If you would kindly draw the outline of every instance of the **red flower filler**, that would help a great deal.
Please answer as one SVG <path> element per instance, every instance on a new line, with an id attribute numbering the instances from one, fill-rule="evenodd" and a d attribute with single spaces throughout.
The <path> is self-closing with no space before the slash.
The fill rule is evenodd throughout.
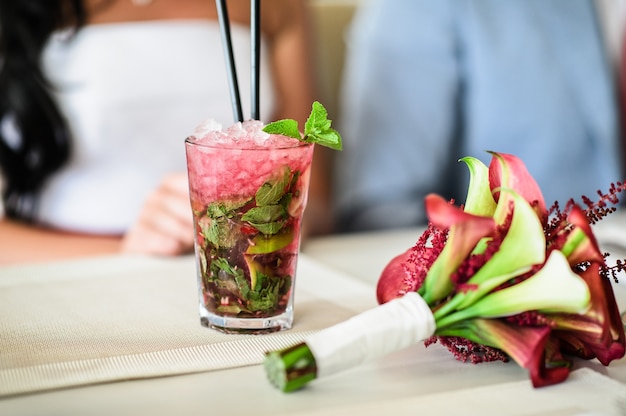
<path id="1" fill-rule="evenodd" d="M 625 355 L 626 338 L 610 280 L 626 269 L 625 263 L 619 259 L 613 267 L 606 264 L 607 254 L 601 252 L 590 226 L 616 210 L 619 195 L 626 187 L 623 183 L 612 184 L 606 193 L 599 192 L 596 202 L 583 196 L 582 206 L 569 199 L 562 210 L 557 202 L 547 210 L 541 191 L 521 160 L 510 154 L 494 153 L 489 167 L 470 157 L 462 159 L 470 168 L 471 178 L 467 198 L 461 207 L 436 195 L 427 195 L 425 203 L 429 221 L 426 229 L 413 247 L 391 260 L 380 276 L 376 294 L 381 306 L 321 332 L 288 350 L 268 353 L 265 364 L 270 381 L 284 391 L 295 390 L 312 380 L 412 343 L 420 339 L 428 345 L 438 342 L 450 350 L 457 359 L 474 363 L 511 359 L 528 370 L 533 386 L 538 387 L 560 383 L 568 377 L 574 356 L 589 359 L 597 358 L 604 366 Z"/>

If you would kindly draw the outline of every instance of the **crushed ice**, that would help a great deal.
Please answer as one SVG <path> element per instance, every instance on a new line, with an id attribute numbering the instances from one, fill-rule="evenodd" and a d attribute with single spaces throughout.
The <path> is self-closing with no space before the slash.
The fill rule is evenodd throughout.
<path id="1" fill-rule="evenodd" d="M 200 139 L 204 137 L 210 133 L 214 131 L 222 131 L 222 125 L 214 119 L 206 119 L 197 126 L 193 133 L 194 138 Z"/>
<path id="2" fill-rule="evenodd" d="M 213 119 L 207 119 L 197 126 L 193 134 L 196 140 L 202 142 L 225 143 L 231 144 L 236 143 L 246 144 L 253 143 L 262 145 L 272 136 L 263 131 L 264 123 L 257 120 L 249 120 L 242 122 L 238 122 L 223 130 L 222 125 Z"/>

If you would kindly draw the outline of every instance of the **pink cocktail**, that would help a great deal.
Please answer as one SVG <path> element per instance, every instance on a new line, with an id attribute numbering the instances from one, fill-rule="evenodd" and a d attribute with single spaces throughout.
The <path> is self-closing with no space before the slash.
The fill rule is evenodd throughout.
<path id="1" fill-rule="evenodd" d="M 185 139 L 190 191 L 196 236 L 195 246 L 200 303 L 200 317 L 203 325 L 226 332 L 247 333 L 259 333 L 291 328 L 293 320 L 293 293 L 300 240 L 301 219 L 306 204 L 313 149 L 313 145 L 293 138 L 262 132 L 263 123 L 257 121 L 246 121 L 222 130 L 208 122 L 198 127 L 193 135 Z"/>

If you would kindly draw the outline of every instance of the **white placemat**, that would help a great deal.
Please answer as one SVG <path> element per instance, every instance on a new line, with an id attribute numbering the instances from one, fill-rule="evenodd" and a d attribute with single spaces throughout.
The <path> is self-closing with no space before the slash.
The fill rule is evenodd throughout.
<path id="1" fill-rule="evenodd" d="M 373 288 L 321 265 L 302 254 L 299 260 L 296 282 L 295 323 L 291 330 L 265 335 L 228 335 L 202 327 L 199 322 L 195 266 L 192 257 L 164 260 L 136 257 L 112 257 L 48 264 L 0 268 L 0 397 L 98 383 L 223 369 L 258 364 L 262 361 L 265 351 L 282 348 L 300 341 L 310 333 L 346 319 L 358 312 L 375 305 Z"/>

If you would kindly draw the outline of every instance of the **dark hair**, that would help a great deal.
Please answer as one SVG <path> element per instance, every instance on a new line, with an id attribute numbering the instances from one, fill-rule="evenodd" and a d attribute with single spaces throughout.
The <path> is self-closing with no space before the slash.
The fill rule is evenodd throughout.
<path id="1" fill-rule="evenodd" d="M 85 9 L 81 0 L 0 0 L 0 166 L 4 179 L 3 199 L 6 215 L 11 218 L 28 221 L 33 219 L 37 194 L 48 177 L 65 164 L 69 157 L 71 148 L 71 139 L 67 124 L 50 92 L 51 87 L 41 68 L 41 53 L 52 32 L 62 27 L 72 26 L 77 29 L 84 24 L 86 17 Z"/>

